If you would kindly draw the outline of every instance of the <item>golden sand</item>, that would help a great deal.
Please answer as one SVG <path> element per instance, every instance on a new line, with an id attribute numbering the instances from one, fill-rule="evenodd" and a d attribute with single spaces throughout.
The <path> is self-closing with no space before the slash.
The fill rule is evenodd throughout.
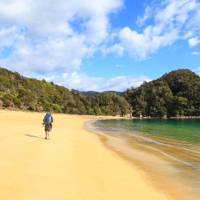
<path id="1" fill-rule="evenodd" d="M 54 115 L 55 122 L 52 134 L 50 140 L 44 140 L 44 134 L 42 125 L 43 113 L 16 112 L 12 111 L 0 111 L 0 200 L 130 200 L 166 200 L 167 198 L 159 191 L 155 189 L 145 181 L 139 170 L 105 147 L 99 139 L 97 135 L 91 133 L 84 129 L 84 123 L 95 118 L 88 116 L 62 115 Z"/>

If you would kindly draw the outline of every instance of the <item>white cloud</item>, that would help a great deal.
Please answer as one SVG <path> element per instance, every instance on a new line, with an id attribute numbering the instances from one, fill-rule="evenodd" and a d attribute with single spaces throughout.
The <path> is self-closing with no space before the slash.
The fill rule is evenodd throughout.
<path id="1" fill-rule="evenodd" d="M 193 37 L 189 39 L 188 42 L 190 47 L 194 47 L 198 45 L 199 43 L 200 45 L 200 39 L 197 37 Z"/>
<path id="2" fill-rule="evenodd" d="M 192 55 L 197 56 L 199 56 L 200 54 L 200 52 L 196 51 L 194 51 L 193 50 Z"/>
<path id="3" fill-rule="evenodd" d="M 68 72 L 79 69 L 85 57 L 90 56 L 95 52 L 98 47 L 106 38 L 109 32 L 109 20 L 108 15 L 116 11 L 122 7 L 122 0 L 99 0 L 95 1 L 85 0 L 61 0 L 57 1 L 53 0 L 47 0 L 43 1 L 39 0 L 0 0 L 0 52 L 6 47 L 12 47 L 13 49 L 12 54 L 0 60 L 1 66 L 5 66 L 11 69 L 24 73 L 36 73 L 51 72 L 53 73 L 57 71 L 64 72 Z"/>
<path id="4" fill-rule="evenodd" d="M 154 34 L 155 30 L 156 31 L 155 27 L 148 26 L 144 31 L 142 34 L 132 30 L 128 27 L 123 28 L 120 32 L 119 36 L 121 43 L 121 47 L 126 50 L 129 54 L 136 56 L 139 58 L 143 59 L 157 51 L 159 48 L 170 45 L 171 44 L 177 39 L 178 35 L 178 30 L 174 29 L 169 33 L 163 34 L 165 35 Z"/>
<path id="5" fill-rule="evenodd" d="M 119 76 L 111 78 L 97 77 L 92 77 L 85 74 L 80 73 L 77 71 L 72 72 L 74 73 L 65 73 L 61 75 L 54 75 L 47 77 L 41 76 L 37 78 L 41 79 L 45 79 L 44 78 L 49 81 L 52 81 L 60 85 L 63 85 L 71 89 L 76 89 L 81 91 L 85 90 L 90 91 L 124 91 L 128 88 L 133 87 L 137 87 L 141 85 L 144 81 L 149 81 L 151 80 L 147 77 L 143 76 L 136 77 L 126 76 Z"/>
<path id="6" fill-rule="evenodd" d="M 39 73 L 61 71 L 71 71 L 80 67 L 83 57 L 89 54 L 90 50 L 84 43 L 82 37 L 71 36 L 73 37 L 63 39 L 59 38 L 55 38 L 47 39 L 43 41 L 37 42 L 33 44 L 32 40 L 24 37 L 17 42 L 14 53 L 7 58 L 0 61 L 4 66 L 8 66 L 12 69 L 14 69 L 24 73 L 25 72 L 35 72 Z"/>
<path id="7" fill-rule="evenodd" d="M 101 50 L 104 55 L 110 54 L 113 53 L 118 55 L 121 56 L 124 54 L 124 50 L 125 51 L 123 46 L 119 44 L 115 44 L 109 47 L 102 47 Z"/>
<path id="8" fill-rule="evenodd" d="M 115 42 L 113 47 L 108 47 L 108 53 L 113 53 L 116 49 L 115 53 L 118 53 L 118 49 L 123 49 L 123 53 L 127 52 L 135 57 L 140 59 L 144 59 L 158 51 L 160 48 L 172 45 L 174 43 L 179 40 L 185 40 L 189 42 L 190 46 L 194 46 L 199 44 L 199 40 L 197 40 L 197 35 L 199 35 L 200 27 L 200 3 L 196 0 L 165 0 L 159 5 L 155 5 L 152 7 L 147 6 L 143 17 L 139 17 L 137 21 L 142 27 L 142 31 L 137 31 L 128 27 L 123 27 L 116 38 L 120 42 L 116 43 Z M 149 21 L 145 27 L 145 23 L 148 19 Z"/>
<path id="9" fill-rule="evenodd" d="M 139 26 L 141 26 L 145 25 L 145 22 L 150 18 L 151 18 L 152 13 L 152 9 L 148 6 L 145 8 L 144 15 L 141 17 L 140 15 L 137 19 L 137 21 L 136 21 Z"/>

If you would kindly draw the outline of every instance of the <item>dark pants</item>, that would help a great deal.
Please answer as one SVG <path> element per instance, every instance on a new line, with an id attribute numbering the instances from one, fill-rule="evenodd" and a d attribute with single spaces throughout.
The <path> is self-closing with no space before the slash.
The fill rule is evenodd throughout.
<path id="1" fill-rule="evenodd" d="M 52 124 L 45 124 L 45 132 L 50 132 L 52 129 Z"/>

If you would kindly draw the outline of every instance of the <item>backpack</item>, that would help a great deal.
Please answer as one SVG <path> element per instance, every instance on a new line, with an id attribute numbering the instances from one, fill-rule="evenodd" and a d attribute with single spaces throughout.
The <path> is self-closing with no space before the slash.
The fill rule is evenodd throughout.
<path id="1" fill-rule="evenodd" d="M 44 118 L 44 123 L 47 124 L 51 124 L 52 122 L 52 117 L 50 113 L 47 113 Z"/>

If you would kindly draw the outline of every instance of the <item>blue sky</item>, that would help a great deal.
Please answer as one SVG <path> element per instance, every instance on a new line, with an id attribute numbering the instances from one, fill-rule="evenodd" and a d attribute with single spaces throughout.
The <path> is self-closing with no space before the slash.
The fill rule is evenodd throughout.
<path id="1" fill-rule="evenodd" d="M 122 91 L 132 86 L 137 87 L 144 81 L 155 79 L 167 72 L 182 68 L 188 68 L 199 74 L 200 70 L 200 4 L 199 0 L 151 0 L 97 0 L 93 2 L 89 0 L 61 0 L 56 2 L 52 0 L 41 1 L 37 0 L 0 0 L 0 65 L 9 69 L 30 77 L 34 77 L 40 79 L 45 79 L 67 87 L 82 90 L 96 90 L 100 91 L 109 90 L 115 90 Z"/>

